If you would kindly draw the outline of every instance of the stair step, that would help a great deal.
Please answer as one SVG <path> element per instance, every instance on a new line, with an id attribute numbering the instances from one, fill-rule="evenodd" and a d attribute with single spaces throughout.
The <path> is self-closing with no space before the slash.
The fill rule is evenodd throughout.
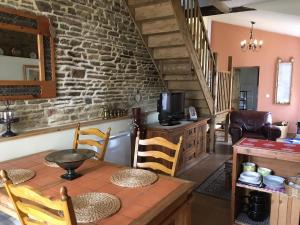
<path id="1" fill-rule="evenodd" d="M 136 21 L 146 20 L 151 19 L 166 17 L 170 16 L 174 16 L 174 14 L 172 6 L 170 2 L 161 2 L 163 3 L 154 4 L 146 6 L 139 7 L 135 8 L 135 17 Z"/>
<path id="2" fill-rule="evenodd" d="M 201 90 L 201 89 L 200 85 L 198 81 L 168 81 L 167 85 L 170 90 Z"/>
<path id="3" fill-rule="evenodd" d="M 197 112 L 199 112 L 199 115 L 204 116 L 209 116 L 210 118 L 210 114 L 211 115 L 208 107 L 196 107 Z"/>
<path id="4" fill-rule="evenodd" d="M 207 108 L 207 104 L 205 100 L 206 99 L 201 100 L 197 100 L 185 99 L 185 107 L 193 106 L 199 108 Z"/>
<path id="5" fill-rule="evenodd" d="M 158 47 L 175 46 L 180 45 L 184 45 L 184 42 L 182 36 L 180 32 L 175 32 L 177 33 L 169 33 L 165 34 L 153 35 L 148 36 L 148 47 L 151 48 Z"/>
<path id="6" fill-rule="evenodd" d="M 186 91 L 185 94 L 186 98 L 191 99 L 201 99 L 199 100 L 205 99 L 205 98 L 202 91 Z"/>
<path id="7" fill-rule="evenodd" d="M 171 75 L 192 74 L 194 74 L 193 73 L 190 61 L 188 60 L 176 60 L 178 61 L 171 60 L 163 60 L 162 64 L 162 68 L 160 69 L 162 72 L 162 74 Z"/>
<path id="8" fill-rule="evenodd" d="M 143 35 L 156 34 L 171 32 L 178 31 L 179 29 L 177 22 L 178 21 L 174 18 L 170 18 L 166 19 L 162 19 L 151 21 L 142 22 L 141 27 L 142 33 Z"/>
<path id="9" fill-rule="evenodd" d="M 137 7 L 141 6 L 145 6 L 159 3 L 163 2 L 167 2 L 170 0 L 127 0 L 129 6 Z"/>
<path id="10" fill-rule="evenodd" d="M 156 59 L 170 59 L 181 58 L 185 58 L 189 57 L 189 54 L 185 46 L 180 46 L 182 47 L 174 47 L 158 48 L 154 48 L 153 51 L 153 58 Z"/>
<path id="11" fill-rule="evenodd" d="M 167 81 L 197 81 L 197 77 L 193 76 L 191 74 L 189 75 L 167 75 L 163 76 L 164 80 Z"/>

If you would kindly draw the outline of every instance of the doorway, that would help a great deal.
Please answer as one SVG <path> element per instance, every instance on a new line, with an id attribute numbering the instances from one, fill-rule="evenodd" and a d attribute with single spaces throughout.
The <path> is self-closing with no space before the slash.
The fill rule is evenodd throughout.
<path id="1" fill-rule="evenodd" d="M 258 93 L 259 77 L 259 67 L 235 67 L 234 69 L 233 84 L 233 90 L 232 107 L 236 110 L 257 110 Z"/>

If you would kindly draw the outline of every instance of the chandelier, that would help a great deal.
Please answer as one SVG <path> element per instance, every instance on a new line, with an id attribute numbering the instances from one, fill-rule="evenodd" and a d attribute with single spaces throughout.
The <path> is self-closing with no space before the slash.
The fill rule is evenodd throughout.
<path id="1" fill-rule="evenodd" d="M 249 41 L 245 40 L 241 41 L 241 47 L 242 51 L 252 50 L 253 51 L 257 51 L 261 49 L 263 44 L 263 41 L 262 40 L 258 41 L 258 40 L 253 38 L 253 27 L 255 23 L 254 21 L 251 21 L 250 37 Z"/>

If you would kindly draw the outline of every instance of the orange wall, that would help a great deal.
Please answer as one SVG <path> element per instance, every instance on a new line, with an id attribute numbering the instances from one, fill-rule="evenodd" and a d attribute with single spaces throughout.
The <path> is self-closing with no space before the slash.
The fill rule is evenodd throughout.
<path id="1" fill-rule="evenodd" d="M 240 48 L 240 42 L 245 39 L 249 39 L 249 28 L 242 27 L 218 22 L 212 22 L 212 34 L 211 38 L 213 51 L 218 52 L 218 65 L 220 70 L 227 70 L 227 56 L 233 56 L 233 67 L 241 67 L 260 66 L 258 98 L 258 110 L 263 111 L 270 111 L 273 116 L 273 122 L 285 120 L 289 122 L 290 124 L 289 132 L 294 133 L 296 132 L 296 121 L 300 120 L 300 73 L 300 38 L 259 30 L 254 30 L 254 37 L 259 40 L 263 40 L 264 42 L 262 49 L 258 52 L 242 52 Z M 291 105 L 282 105 L 274 104 L 274 95 L 276 71 L 276 62 L 279 57 L 285 60 L 289 60 L 291 56 L 295 59 L 294 66 Z M 269 94 L 270 98 L 265 97 Z"/>

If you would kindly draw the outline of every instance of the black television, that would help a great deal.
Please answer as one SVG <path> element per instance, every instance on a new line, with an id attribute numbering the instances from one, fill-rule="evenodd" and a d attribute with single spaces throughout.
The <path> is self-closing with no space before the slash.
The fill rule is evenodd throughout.
<path id="1" fill-rule="evenodd" d="M 179 120 L 183 119 L 184 117 L 185 98 L 185 94 L 182 92 L 164 92 L 160 94 L 160 97 L 157 106 L 157 111 L 159 112 L 158 119 L 160 124 L 164 126 L 171 126 L 173 125 L 180 124 Z"/>

